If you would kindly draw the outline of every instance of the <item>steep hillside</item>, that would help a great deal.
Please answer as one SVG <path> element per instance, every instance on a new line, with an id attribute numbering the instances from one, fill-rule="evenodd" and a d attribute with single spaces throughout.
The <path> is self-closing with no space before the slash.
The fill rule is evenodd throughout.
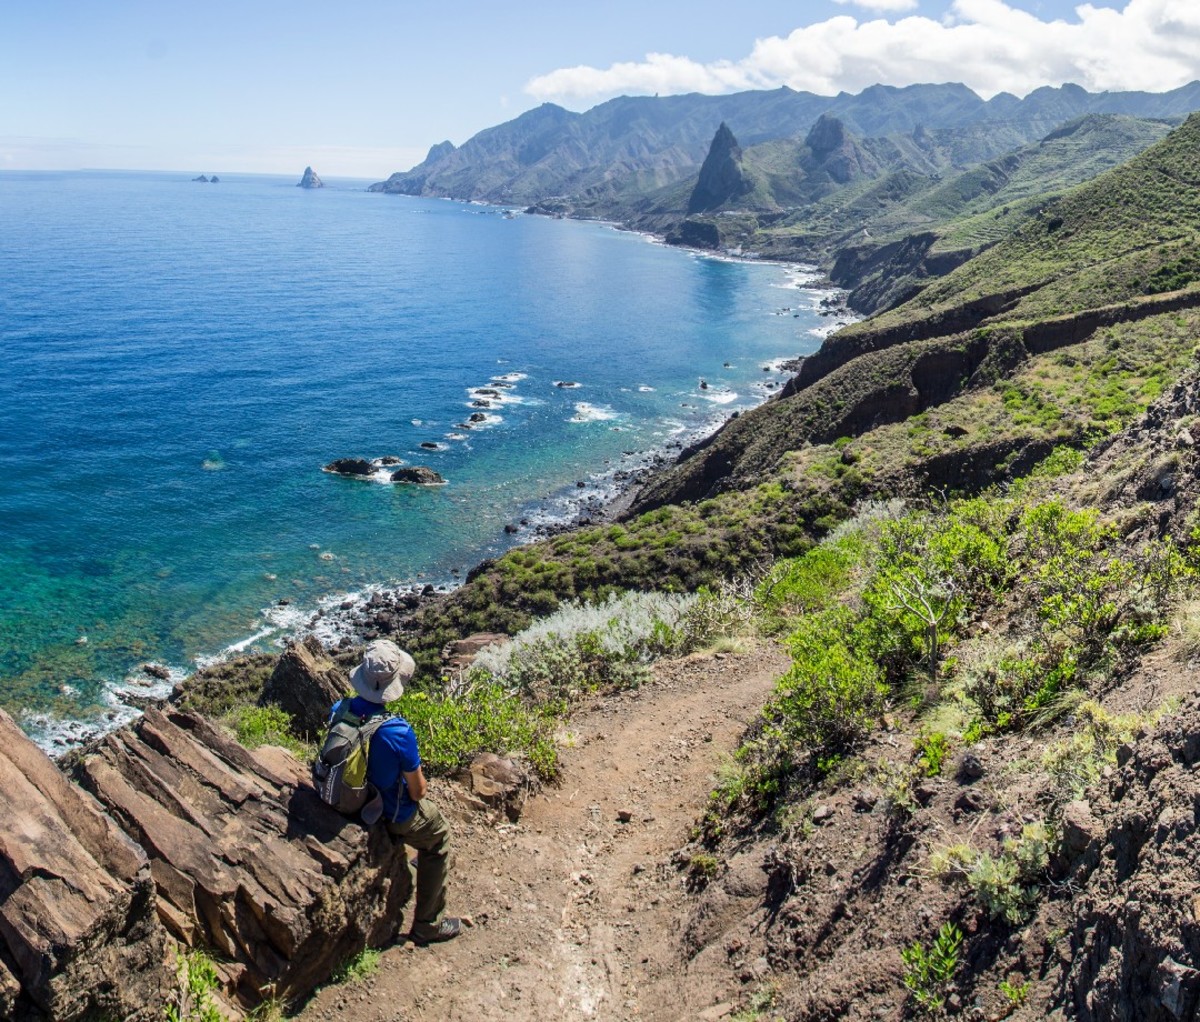
<path id="1" fill-rule="evenodd" d="M 693 216 L 670 232 L 675 237 L 703 237 L 702 225 L 715 248 L 726 241 L 763 254 L 806 258 L 826 266 L 833 282 L 851 289 L 849 304 L 862 313 L 876 312 L 911 297 L 929 278 L 940 276 L 988 246 L 1010 235 L 1028 216 L 1070 189 L 1132 158 L 1168 134 L 1170 124 L 1115 115 L 1090 115 L 1059 127 L 1036 143 L 1024 145 L 994 125 L 866 139 L 842 136 L 829 163 L 846 170 L 839 178 L 830 173 L 808 144 L 791 141 L 765 143 L 746 152 L 745 164 L 764 184 L 754 204 L 742 203 L 743 211 L 788 209 L 752 219 L 715 221 Z"/>
<path id="2" fill-rule="evenodd" d="M 1193 115 L 1182 127 L 1132 161 L 1083 186 L 1029 219 L 1012 237 L 967 262 L 902 307 L 834 334 L 803 365 L 795 383 L 778 399 L 739 418 L 708 443 L 689 453 L 640 497 L 639 510 L 737 488 L 741 482 L 778 464 L 788 450 L 906 417 L 942 403 L 954 395 L 987 386 L 1033 356 L 1079 343 L 1103 326 L 1162 321 L 1174 311 L 1200 306 L 1200 265 L 1193 254 L 1200 227 L 1200 116 Z"/>
<path id="3" fill-rule="evenodd" d="M 994 320 L 1017 320 L 1076 312 L 1146 295 L 1176 290 L 1200 279 L 1200 270 L 1192 255 L 1200 225 L 1200 116 L 1194 115 L 1170 136 L 1134 159 L 1038 210 L 1009 238 L 926 289 L 903 307 L 876 320 L 872 330 L 915 317 L 942 314 L 988 297 L 1021 293 Z"/>

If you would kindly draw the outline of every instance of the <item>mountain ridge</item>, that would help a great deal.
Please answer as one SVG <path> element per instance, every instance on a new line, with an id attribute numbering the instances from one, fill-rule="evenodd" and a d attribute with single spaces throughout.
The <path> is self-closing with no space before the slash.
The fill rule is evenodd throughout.
<path id="1" fill-rule="evenodd" d="M 717 96 L 618 97 L 578 114 L 548 102 L 507 122 L 485 129 L 452 150 L 436 145 L 421 164 L 372 185 L 371 191 L 529 204 L 556 197 L 600 203 L 628 189 L 667 186 L 698 170 L 717 124 L 726 122 L 743 146 L 807 133 L 822 113 L 834 115 L 853 131 L 866 136 L 995 121 L 1018 122 L 1028 141 L 1045 134 L 1061 123 L 1088 113 L 1103 112 L 1172 117 L 1200 108 L 1200 80 L 1165 93 L 1089 93 L 1077 86 L 1044 87 L 1019 100 L 1002 94 L 986 101 L 962 84 L 920 84 L 899 88 L 875 84 L 857 94 L 841 93 L 831 97 L 782 88 Z"/>

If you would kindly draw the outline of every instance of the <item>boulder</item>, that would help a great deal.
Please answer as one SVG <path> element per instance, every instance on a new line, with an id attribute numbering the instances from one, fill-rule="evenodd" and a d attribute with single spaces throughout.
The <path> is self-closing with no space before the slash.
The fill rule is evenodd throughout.
<path id="1" fill-rule="evenodd" d="M 316 736 L 326 726 L 332 705 L 351 691 L 348 676 L 334 664 L 316 638 L 308 635 L 304 640 L 293 641 L 288 645 L 263 689 L 259 702 L 277 704 L 292 717 L 293 725 L 298 732 Z"/>
<path id="2" fill-rule="evenodd" d="M 368 460 L 361 458 L 343 458 L 334 461 L 324 466 L 323 471 L 331 473 L 352 476 L 370 476 L 375 470 L 375 466 Z"/>
<path id="3" fill-rule="evenodd" d="M 381 947 L 397 937 L 412 884 L 404 846 L 392 842 L 383 828 L 366 828 L 321 803 L 308 783 L 308 767 L 282 748 L 248 751 L 198 714 L 150 710 L 135 724 L 107 736 L 78 761 L 76 775 L 148 854 L 159 914 L 168 931 L 185 946 L 208 948 L 221 960 L 227 995 L 246 1011 L 255 1008 L 269 992 L 286 1001 L 297 1000 L 328 980 L 338 965 L 369 946 Z M 126 971 L 114 968 L 109 974 L 125 983 Z"/>
<path id="4" fill-rule="evenodd" d="M 517 821 L 533 788 L 533 775 L 522 765 L 513 759 L 499 756 L 493 753 L 480 753 L 471 763 L 469 769 L 471 790 L 479 798 L 492 807 L 502 809 L 511 821 Z"/>
<path id="5" fill-rule="evenodd" d="M 504 633 L 481 632 L 473 634 L 463 639 L 446 644 L 441 651 L 443 669 L 449 672 L 459 672 L 469 669 L 478 653 L 486 647 L 497 644 L 508 644 L 512 639 Z"/>
<path id="6" fill-rule="evenodd" d="M 392 482 L 422 485 L 443 485 L 446 481 L 440 474 L 426 466 L 410 466 L 398 470 L 391 475 Z"/>
<path id="7" fill-rule="evenodd" d="M 1105 835 L 1104 827 L 1096 820 L 1087 801 L 1077 800 L 1066 805 L 1063 811 L 1062 826 L 1062 846 L 1065 853 L 1072 859 L 1077 858 L 1098 845 Z"/>
<path id="8" fill-rule="evenodd" d="M 75 1020 L 87 1016 L 149 1021 L 160 1017 L 169 977 L 164 969 L 166 935 L 157 918 L 150 864 L 143 850 L 122 833 L 94 799 L 71 783 L 22 732 L 8 715 L 0 711 L 0 782 L 4 809 L 0 822 L 0 1016 Z"/>

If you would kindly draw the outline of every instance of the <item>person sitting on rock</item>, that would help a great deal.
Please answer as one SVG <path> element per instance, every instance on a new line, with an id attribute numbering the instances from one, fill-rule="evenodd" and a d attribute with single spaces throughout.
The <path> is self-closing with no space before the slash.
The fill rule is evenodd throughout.
<path id="1" fill-rule="evenodd" d="M 404 718 L 397 715 L 385 720 L 371 739 L 368 752 L 367 778 L 382 797 L 382 816 L 390 836 L 418 850 L 412 938 L 420 944 L 449 940 L 460 934 L 460 919 L 445 915 L 447 880 L 450 864 L 450 828 L 437 806 L 426 797 L 427 787 L 414 730 Z M 349 700 L 349 711 L 365 719 L 386 712 L 385 704 L 399 698 L 416 668 L 412 657 L 389 640 L 378 640 L 368 645 L 363 661 L 350 673 L 350 681 L 356 695 Z M 343 700 L 334 705 L 331 719 L 347 701 Z"/>

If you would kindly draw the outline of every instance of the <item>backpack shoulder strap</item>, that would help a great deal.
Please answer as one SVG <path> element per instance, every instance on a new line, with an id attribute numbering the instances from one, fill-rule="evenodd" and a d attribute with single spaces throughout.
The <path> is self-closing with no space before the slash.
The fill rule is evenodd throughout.
<path id="1" fill-rule="evenodd" d="M 380 728 L 386 723 L 394 718 L 394 715 L 386 714 L 373 715 L 360 725 L 360 733 L 364 742 L 369 741 Z"/>

